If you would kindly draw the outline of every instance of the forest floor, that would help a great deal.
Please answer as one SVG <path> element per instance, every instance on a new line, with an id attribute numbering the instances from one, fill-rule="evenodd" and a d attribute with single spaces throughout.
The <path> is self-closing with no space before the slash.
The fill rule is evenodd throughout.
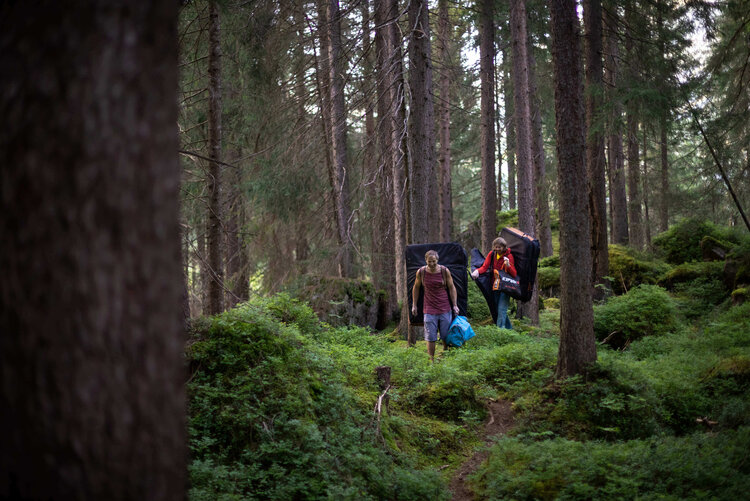
<path id="1" fill-rule="evenodd" d="M 460 466 L 451 479 L 449 487 L 453 501 L 470 501 L 476 498 L 466 482 L 469 476 L 475 472 L 482 462 L 486 460 L 489 454 L 488 449 L 494 438 L 505 434 L 514 426 L 515 420 L 511 402 L 503 400 L 489 402 L 489 415 L 483 426 L 482 436 L 483 446 L 478 450 L 466 461 Z"/>

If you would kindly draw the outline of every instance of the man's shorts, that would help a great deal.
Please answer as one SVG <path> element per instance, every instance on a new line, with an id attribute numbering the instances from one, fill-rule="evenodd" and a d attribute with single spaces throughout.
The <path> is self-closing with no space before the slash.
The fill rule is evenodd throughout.
<path id="1" fill-rule="evenodd" d="M 424 314 L 424 333 L 425 341 L 434 342 L 438 341 L 438 329 L 440 334 L 440 339 L 446 339 L 450 325 L 452 321 L 452 315 L 450 311 L 442 314 Z"/>

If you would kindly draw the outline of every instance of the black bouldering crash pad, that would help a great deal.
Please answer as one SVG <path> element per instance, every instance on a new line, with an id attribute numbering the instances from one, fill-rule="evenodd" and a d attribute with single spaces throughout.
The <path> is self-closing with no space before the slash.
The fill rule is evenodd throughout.
<path id="1" fill-rule="evenodd" d="M 497 299 L 493 290 L 492 287 L 493 274 L 489 271 L 479 275 L 475 282 L 485 298 L 491 313 L 493 321 L 493 323 L 497 324 Z M 485 257 L 478 249 L 475 248 L 471 250 L 470 256 L 471 264 L 470 268 L 472 272 L 483 265 Z"/>
<path id="2" fill-rule="evenodd" d="M 467 261 L 467 254 L 460 244 L 454 242 L 448 243 L 414 244 L 406 246 L 405 254 L 407 277 L 407 285 L 409 320 L 412 325 L 423 325 L 423 296 L 424 288 L 420 288 L 420 293 L 417 304 L 418 310 L 416 316 L 412 315 L 411 309 L 412 301 L 412 291 L 417 272 L 421 267 L 426 265 L 425 254 L 428 250 L 434 250 L 439 254 L 438 264 L 444 266 L 450 271 L 457 293 L 457 301 L 460 315 L 466 316 L 468 305 L 467 288 L 468 284 Z"/>

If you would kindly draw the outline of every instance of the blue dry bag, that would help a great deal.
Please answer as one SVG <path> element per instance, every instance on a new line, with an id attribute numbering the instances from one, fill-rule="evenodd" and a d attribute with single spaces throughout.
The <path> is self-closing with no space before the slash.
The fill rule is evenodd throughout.
<path id="1" fill-rule="evenodd" d="M 457 315 L 450 325 L 446 339 L 447 345 L 453 347 L 460 347 L 469 339 L 475 336 L 475 334 L 466 317 Z"/>

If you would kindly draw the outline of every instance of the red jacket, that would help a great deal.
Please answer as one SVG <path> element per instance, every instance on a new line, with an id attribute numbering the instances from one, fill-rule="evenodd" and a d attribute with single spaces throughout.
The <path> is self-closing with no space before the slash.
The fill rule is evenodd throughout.
<path id="1" fill-rule="evenodd" d="M 514 259 L 510 249 L 506 248 L 505 252 L 500 255 L 499 259 L 495 257 L 493 265 L 494 269 L 505 271 L 513 277 L 517 277 L 517 272 L 515 268 Z M 495 251 L 491 251 L 485 258 L 483 265 L 477 269 L 480 275 L 488 271 Z M 505 266 L 504 257 L 508 257 L 509 261 L 508 266 Z"/>

